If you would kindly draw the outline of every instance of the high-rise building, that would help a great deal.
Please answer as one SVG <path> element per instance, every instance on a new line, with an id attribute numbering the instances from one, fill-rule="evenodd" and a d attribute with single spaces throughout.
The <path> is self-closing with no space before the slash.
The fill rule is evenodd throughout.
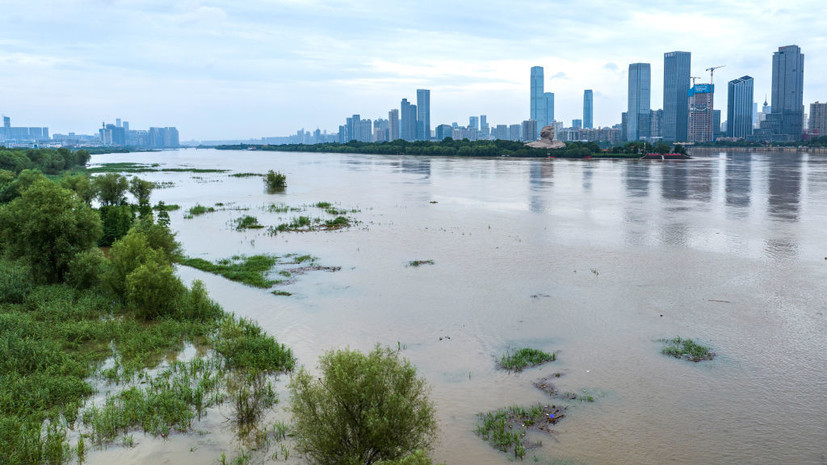
<path id="1" fill-rule="evenodd" d="M 429 140 L 431 132 L 430 117 L 430 89 L 417 89 L 417 140 Z"/>
<path id="2" fill-rule="evenodd" d="M 441 141 L 447 137 L 452 137 L 452 133 L 453 129 L 450 125 L 445 124 L 441 124 L 436 127 L 436 140 Z"/>
<path id="3" fill-rule="evenodd" d="M 711 84 L 697 84 L 690 89 L 688 102 L 689 110 L 688 142 L 708 142 L 714 140 L 714 110 L 713 106 L 714 96 L 714 86 Z"/>
<path id="4" fill-rule="evenodd" d="M 359 114 L 355 114 L 351 116 L 353 117 L 347 119 L 347 142 L 350 142 L 352 140 L 360 140 L 361 132 L 361 119 Z"/>
<path id="5" fill-rule="evenodd" d="M 393 141 L 400 138 L 400 130 L 399 109 L 393 109 L 389 111 L 388 118 L 389 141 Z"/>
<path id="6" fill-rule="evenodd" d="M 510 124 L 508 132 L 508 138 L 513 141 L 519 141 L 521 137 L 522 128 L 522 124 Z"/>
<path id="7" fill-rule="evenodd" d="M 653 139 L 662 139 L 663 117 L 663 109 L 653 110 L 650 113 L 650 137 Z"/>
<path id="8" fill-rule="evenodd" d="M 520 139 L 524 141 L 530 141 L 537 140 L 538 136 L 537 121 L 530 119 L 522 122 L 521 127 L 521 134 Z"/>
<path id="9" fill-rule="evenodd" d="M 809 133 L 815 136 L 823 136 L 827 135 L 827 103 L 819 103 L 818 101 L 810 104 L 809 127 Z"/>
<path id="10" fill-rule="evenodd" d="M 803 102 L 803 78 L 804 56 L 797 45 L 781 46 L 773 55 L 772 68 L 772 77 L 771 116 L 778 134 L 784 135 L 789 140 L 800 140 L 802 132 L 802 125 L 804 109 Z"/>
<path id="11" fill-rule="evenodd" d="M 662 131 L 664 140 L 673 141 L 687 141 L 688 119 L 689 112 L 688 101 L 690 82 L 691 52 L 673 51 L 664 54 L 663 117 Z"/>
<path id="12" fill-rule="evenodd" d="M 546 108 L 546 112 L 545 125 L 549 125 L 553 121 L 555 120 L 555 97 L 554 93 L 549 92 L 545 92 L 544 96 Z"/>
<path id="13" fill-rule="evenodd" d="M 636 141 L 649 138 L 650 115 L 651 81 L 651 69 L 649 63 L 634 63 L 629 65 L 628 76 L 627 132 L 626 140 L 631 141 Z"/>
<path id="14" fill-rule="evenodd" d="M 571 127 L 577 129 L 582 129 L 584 124 L 582 119 L 574 119 L 573 118 Z"/>
<path id="15" fill-rule="evenodd" d="M 411 105 L 406 99 L 402 99 L 401 104 L 401 110 L 400 135 L 401 139 L 408 141 L 412 141 L 416 139 L 417 117 L 417 109 L 416 105 Z"/>
<path id="16" fill-rule="evenodd" d="M 537 126 L 541 127 L 547 125 L 547 118 L 546 101 L 544 95 L 544 67 L 536 66 L 531 68 L 530 83 L 530 113 L 529 118 L 537 122 Z M 536 135 L 539 136 L 539 129 Z"/>
<path id="17" fill-rule="evenodd" d="M 489 125 L 487 121 L 487 115 L 480 115 L 480 131 L 482 135 L 482 136 L 487 138 L 489 136 L 490 130 Z"/>
<path id="18" fill-rule="evenodd" d="M 593 92 L 590 88 L 584 91 L 583 108 L 583 129 L 593 129 Z"/>
<path id="19" fill-rule="evenodd" d="M 475 116 L 470 116 L 469 119 L 469 126 L 468 124 L 469 129 L 471 129 L 475 131 L 479 131 L 479 117 Z"/>
<path id="20" fill-rule="evenodd" d="M 752 134 L 754 117 L 753 112 L 755 103 L 753 94 L 754 82 L 753 78 L 749 76 L 743 76 L 739 78 L 729 81 L 728 86 L 727 129 L 726 133 L 727 137 L 746 138 Z"/>

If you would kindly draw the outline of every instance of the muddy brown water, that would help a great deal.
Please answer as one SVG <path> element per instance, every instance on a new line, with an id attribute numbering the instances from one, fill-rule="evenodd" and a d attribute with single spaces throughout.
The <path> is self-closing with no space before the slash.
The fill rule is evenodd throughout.
<path id="1" fill-rule="evenodd" d="M 313 368 L 322 352 L 344 346 L 367 351 L 377 344 L 399 346 L 431 384 L 441 426 L 441 440 L 433 454 L 438 461 L 452 464 L 507 463 L 510 456 L 496 451 L 473 434 L 476 413 L 511 405 L 548 401 L 532 382 L 556 372 L 564 374 L 554 384 L 562 392 L 589 393 L 596 402 L 571 402 L 565 420 L 525 459 L 542 463 L 605 464 L 698 464 L 827 464 L 827 157 L 802 153 L 714 153 L 686 161 L 662 162 L 475 159 L 199 150 L 93 156 L 93 163 L 133 161 L 171 167 L 217 168 L 262 174 L 270 168 L 288 174 L 285 193 L 266 194 L 261 177 L 234 178 L 227 173 L 140 173 L 143 179 L 174 182 L 174 187 L 154 191 L 152 199 L 182 206 L 170 216 L 187 255 L 213 260 L 239 254 L 313 254 L 323 266 L 341 266 L 338 272 L 309 272 L 285 288 L 293 296 L 277 296 L 186 267 L 177 269 L 183 280 L 203 279 L 213 297 L 226 309 L 253 319 L 293 349 L 300 363 Z M 135 448 L 116 446 L 90 454 L 88 463 L 210 463 L 234 447 L 226 416 L 217 411 L 195 426 L 200 433 L 180 434 L 165 440 L 134 433 Z M 350 215 L 361 223 L 344 231 L 267 235 L 264 230 L 234 231 L 230 221 L 244 214 L 256 216 L 263 225 L 276 225 L 291 214 L 265 212 L 266 204 L 308 205 L 321 201 L 361 212 Z M 505 351 L 524 345 L 557 352 L 557 362 L 515 374 L 496 369 L 495 360 Z M 695 364 L 664 357 L 658 339 L 680 335 L 710 345 L 718 355 L 713 361 Z M 184 211 L 197 203 L 208 206 L 219 202 L 250 211 L 225 210 L 184 220 Z M 282 402 L 273 415 L 283 418 L 287 396 L 281 379 Z M 406 266 L 411 260 L 434 260 L 434 265 Z M 303 214 L 324 217 L 322 211 L 309 208 Z"/>

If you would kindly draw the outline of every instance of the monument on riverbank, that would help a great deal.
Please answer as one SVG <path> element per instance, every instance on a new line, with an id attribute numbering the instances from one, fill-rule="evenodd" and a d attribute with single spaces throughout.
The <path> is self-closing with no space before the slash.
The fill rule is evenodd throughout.
<path id="1" fill-rule="evenodd" d="M 546 126 L 542 128 L 540 135 L 540 140 L 528 143 L 526 145 L 533 148 L 539 148 L 554 149 L 563 148 L 567 145 L 560 141 L 555 141 L 554 139 L 555 131 L 553 126 Z"/>

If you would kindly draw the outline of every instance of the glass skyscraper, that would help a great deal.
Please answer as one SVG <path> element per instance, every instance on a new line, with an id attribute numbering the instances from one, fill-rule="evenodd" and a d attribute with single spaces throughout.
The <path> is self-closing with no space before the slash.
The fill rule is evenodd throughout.
<path id="1" fill-rule="evenodd" d="M 727 129 L 727 137 L 745 138 L 753 133 L 753 120 L 754 98 L 753 94 L 754 82 L 753 78 L 749 76 L 743 76 L 743 77 L 729 81 L 728 86 Z"/>
<path id="2" fill-rule="evenodd" d="M 430 116 L 430 90 L 426 89 L 417 89 L 417 133 L 416 135 L 418 140 L 430 140 L 431 133 Z"/>
<path id="3" fill-rule="evenodd" d="M 400 114 L 401 118 L 400 125 L 400 138 L 407 141 L 412 141 L 416 139 L 417 117 L 417 109 L 416 105 L 411 105 L 406 99 L 402 99 L 401 103 Z"/>
<path id="4" fill-rule="evenodd" d="M 634 63 L 629 65 L 628 76 L 627 131 L 626 140 L 631 141 L 636 141 L 649 138 L 650 115 L 651 109 L 650 103 L 651 93 L 651 68 L 649 63 Z"/>
<path id="5" fill-rule="evenodd" d="M 536 66 L 531 68 L 530 85 L 530 119 L 537 121 L 538 128 L 548 125 L 547 116 L 546 103 L 544 93 L 544 67 Z M 537 135 L 539 137 L 539 128 Z"/>
<path id="6" fill-rule="evenodd" d="M 804 56 L 798 46 L 794 45 L 780 47 L 773 55 L 772 68 L 772 87 L 771 114 L 776 123 L 776 127 L 780 134 L 787 135 L 790 140 L 800 140 L 802 132 L 804 107 L 803 106 L 803 78 Z"/>
<path id="7" fill-rule="evenodd" d="M 688 102 L 690 83 L 691 52 L 676 51 L 664 54 L 663 116 L 662 134 L 664 140 L 673 141 L 688 141 L 688 120 L 689 111 Z"/>
<path id="8" fill-rule="evenodd" d="M 593 91 L 589 89 L 584 91 L 583 110 L 583 116 L 582 123 L 584 129 L 593 129 Z"/>
<path id="9" fill-rule="evenodd" d="M 554 93 L 549 92 L 545 92 L 544 95 L 546 110 L 546 125 L 550 125 L 555 119 L 555 97 Z"/>

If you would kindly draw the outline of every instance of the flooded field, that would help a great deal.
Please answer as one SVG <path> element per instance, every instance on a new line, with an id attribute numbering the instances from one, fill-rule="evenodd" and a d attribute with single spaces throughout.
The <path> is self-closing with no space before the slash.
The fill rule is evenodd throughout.
<path id="1" fill-rule="evenodd" d="M 400 348 L 430 382 L 442 430 L 434 459 L 450 464 L 506 463 L 514 457 L 497 451 L 475 435 L 476 414 L 498 408 L 549 401 L 531 382 L 559 371 L 558 389 L 593 396 L 594 402 L 572 401 L 555 434 L 538 436 L 543 445 L 526 453 L 530 463 L 631 464 L 827 463 L 827 156 L 783 153 L 722 153 L 681 162 L 587 161 L 437 158 L 201 150 L 93 156 L 93 163 L 138 162 L 169 168 L 221 169 L 227 172 L 147 172 L 138 177 L 168 184 L 153 192 L 152 201 L 182 206 L 169 215 L 187 256 L 213 261 L 241 254 L 311 254 L 321 266 L 342 267 L 337 272 L 311 271 L 278 288 L 293 294 L 281 297 L 184 266 L 177 271 L 186 280 L 201 279 L 223 308 L 252 319 L 293 349 L 300 363 L 313 369 L 321 353 L 344 346 L 367 351 L 377 343 Z M 214 463 L 224 451 L 231 452 L 232 435 L 220 412 L 213 412 L 189 434 L 163 439 L 135 434 L 135 448 L 114 447 L 90 455 L 88 463 Z M 345 230 L 267 234 L 267 229 L 301 215 L 328 217 L 312 205 L 327 201 L 359 222 Z M 500 354 L 523 345 L 557 353 L 557 361 L 516 374 L 496 369 Z M 689 337 L 711 347 L 718 357 L 698 364 L 662 356 L 660 338 Z M 233 173 L 266 173 L 269 168 L 287 174 L 287 190 L 268 195 L 260 176 L 232 177 Z M 234 221 L 244 215 L 255 216 L 264 229 L 235 230 Z M 214 207 L 216 211 L 186 219 L 187 210 L 197 204 Z M 279 382 L 282 401 L 274 415 L 287 418 L 283 410 L 288 399 L 284 375 Z M 304 210 L 280 213 L 266 207 L 277 204 Z M 406 266 L 413 260 L 433 260 L 433 264 Z"/>

